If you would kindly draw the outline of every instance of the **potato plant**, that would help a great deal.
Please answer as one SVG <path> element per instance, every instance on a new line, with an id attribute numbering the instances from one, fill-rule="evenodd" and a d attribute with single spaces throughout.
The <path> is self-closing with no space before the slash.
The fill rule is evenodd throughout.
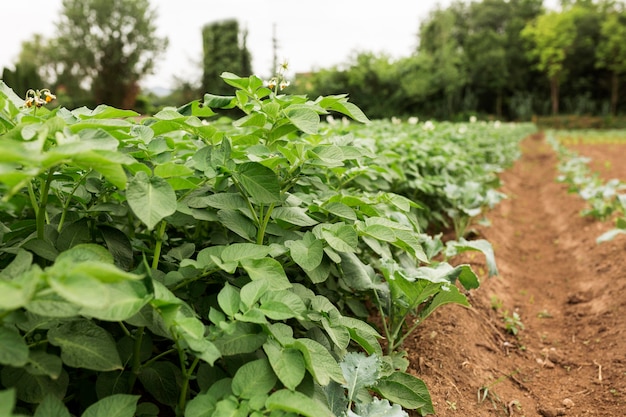
<path id="1" fill-rule="evenodd" d="M 141 119 L 135 112 L 108 107 L 46 110 L 45 106 L 30 107 L 0 82 L 0 385 L 0 409 L 5 416 L 145 416 L 168 415 L 194 417 L 218 415 L 257 416 L 404 416 L 409 408 L 423 415 L 435 413 L 425 384 L 409 373 L 400 351 L 408 315 L 424 318 L 437 307 L 450 302 L 468 304 L 456 281 L 466 289 L 478 287 L 478 279 L 470 267 L 434 259 L 446 249 L 440 238 L 427 235 L 420 228 L 427 205 L 414 198 L 402 167 L 385 162 L 376 147 L 367 147 L 357 134 L 340 131 L 320 121 L 328 113 L 344 115 L 367 127 L 372 122 L 343 95 L 312 99 L 284 94 L 254 76 L 244 78 L 225 72 L 222 79 L 235 91 L 232 96 L 205 95 L 203 99 Z M 372 302 L 380 309 L 389 350 L 383 351 L 380 331 L 367 322 Z M 463 250 L 480 250 L 490 256 L 490 245 L 460 241 L 448 243 L 448 256 Z M 240 112 L 236 121 L 219 116 L 220 108 Z"/>

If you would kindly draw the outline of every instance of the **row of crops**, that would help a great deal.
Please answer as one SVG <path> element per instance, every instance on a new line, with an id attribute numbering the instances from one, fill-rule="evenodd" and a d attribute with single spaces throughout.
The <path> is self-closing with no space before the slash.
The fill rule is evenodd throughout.
<path id="1" fill-rule="evenodd" d="M 558 131 L 547 131 L 547 140 L 559 157 L 559 174 L 557 181 L 566 184 L 569 192 L 578 194 L 586 203 L 586 207 L 581 211 L 581 215 L 604 221 L 611 219 L 615 221 L 615 227 L 596 238 L 598 243 L 609 241 L 621 234 L 626 234 L 626 184 L 620 178 L 613 178 L 607 181 L 602 179 L 598 173 L 593 171 L 590 166 L 591 158 L 579 154 L 567 146 L 578 144 L 626 144 L 626 132 L 622 130 L 608 130 L 606 131 L 584 131 L 580 132 Z"/>
<path id="2" fill-rule="evenodd" d="M 402 341 L 439 306 L 451 303 L 468 305 L 463 291 L 479 287 L 479 278 L 469 265 L 452 263 L 457 254 L 471 249 L 485 254 L 491 275 L 498 272 L 489 241 L 464 239 L 473 219 L 502 199 L 497 175 L 519 156 L 518 141 L 534 131 L 534 125 L 486 123 L 449 124 L 372 122 L 344 96 L 321 97 L 314 101 L 268 89 L 259 78 L 223 74 L 224 81 L 234 88 L 232 97 L 210 95 L 180 108 L 168 108 L 151 117 L 109 107 L 46 110 L 45 106 L 24 107 L 24 101 L 0 82 L 0 360 L 0 416 L 175 416 L 406 416 L 409 409 L 425 416 L 434 412 L 426 385 L 407 371 L 409 363 L 402 351 Z M 236 108 L 245 116 L 232 120 L 213 113 Z M 446 230 L 455 232 L 451 240 L 441 238 Z"/>

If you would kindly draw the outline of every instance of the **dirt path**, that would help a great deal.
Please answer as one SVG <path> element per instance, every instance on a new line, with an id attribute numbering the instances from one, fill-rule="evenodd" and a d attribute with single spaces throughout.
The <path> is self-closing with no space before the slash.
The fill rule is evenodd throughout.
<path id="1" fill-rule="evenodd" d="M 576 195 L 567 194 L 566 186 L 555 183 L 557 156 L 539 135 L 522 142 L 523 156 L 511 169 L 502 175 L 503 191 L 510 197 L 486 215 L 492 226 L 476 226 L 478 234 L 493 244 L 501 276 L 482 280 L 482 287 L 470 294 L 472 309 L 447 305 L 432 315 L 405 345 L 413 366 L 411 371 L 427 382 L 438 416 L 626 416 L 626 236 L 601 245 L 595 244 L 595 238 L 612 226 L 579 216 L 585 203 Z M 472 254 L 458 261 L 472 263 L 477 270 L 486 270 L 481 254 Z M 508 330 L 504 318 L 511 319 Z"/>

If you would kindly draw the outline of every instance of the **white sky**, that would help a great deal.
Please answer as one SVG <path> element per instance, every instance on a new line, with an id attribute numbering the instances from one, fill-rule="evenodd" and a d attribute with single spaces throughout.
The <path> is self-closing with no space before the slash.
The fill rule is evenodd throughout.
<path id="1" fill-rule="evenodd" d="M 142 85 L 146 87 L 171 87 L 174 75 L 194 81 L 199 78 L 202 53 L 201 29 L 205 24 L 231 18 L 237 19 L 241 28 L 246 27 L 248 31 L 247 46 L 251 53 L 254 73 L 264 78 L 269 76 L 273 54 L 272 41 L 273 24 L 275 23 L 279 60 L 287 60 L 291 72 L 304 72 L 317 68 L 325 68 L 346 62 L 356 52 L 386 53 L 393 58 L 408 56 L 416 49 L 419 25 L 437 5 L 446 7 L 451 0 L 316 0 L 312 1 L 284 0 L 151 0 L 151 5 L 158 11 L 158 34 L 169 38 L 169 47 L 157 64 L 154 74 L 143 80 Z M 61 8 L 62 0 L 2 0 L 2 24 L 0 28 L 0 68 L 13 66 L 21 48 L 22 41 L 31 39 L 34 33 L 40 33 L 47 37 L 53 37 Z"/>

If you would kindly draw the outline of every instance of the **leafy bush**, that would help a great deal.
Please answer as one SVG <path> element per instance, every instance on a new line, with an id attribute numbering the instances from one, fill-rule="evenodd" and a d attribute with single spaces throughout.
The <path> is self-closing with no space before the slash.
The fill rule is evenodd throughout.
<path id="1" fill-rule="evenodd" d="M 468 305 L 464 294 L 455 286 L 456 280 L 466 289 L 478 287 L 478 278 L 468 265 L 452 266 L 445 260 L 466 249 L 485 252 L 493 274 L 498 271 L 488 241 L 443 241 L 423 233 L 420 225 L 432 218 L 444 219 L 437 206 L 420 202 L 410 190 L 416 183 L 442 199 L 433 170 L 430 184 L 416 181 L 423 172 L 408 169 L 421 155 L 387 154 L 385 139 L 365 140 L 352 124 L 337 126 L 322 123 L 320 115 L 343 114 L 372 129 L 376 126 L 343 95 L 312 99 L 280 94 L 280 83 L 269 89 L 259 78 L 223 73 L 223 80 L 234 89 L 234 96 L 210 95 L 179 108 L 169 107 L 140 121 L 136 112 L 108 107 L 47 110 L 43 105 L 30 108 L 6 86 L 0 83 L 0 207 L 0 377 L 3 415 L 49 415 L 50 410 L 89 417 L 174 415 L 191 417 L 226 414 L 259 416 L 406 415 L 405 408 L 426 415 L 434 412 L 425 383 L 406 372 L 408 364 L 399 350 L 406 335 L 438 306 L 451 302 Z M 373 303 L 380 313 L 388 350 L 384 353 L 379 331 L 367 323 Z M 217 109 L 237 109 L 245 115 L 236 121 L 215 117 Z M 459 162 L 433 157 L 431 162 L 441 167 Z M 494 163 L 503 156 L 494 152 L 488 159 Z M 449 172 L 477 173 L 448 167 Z"/>

